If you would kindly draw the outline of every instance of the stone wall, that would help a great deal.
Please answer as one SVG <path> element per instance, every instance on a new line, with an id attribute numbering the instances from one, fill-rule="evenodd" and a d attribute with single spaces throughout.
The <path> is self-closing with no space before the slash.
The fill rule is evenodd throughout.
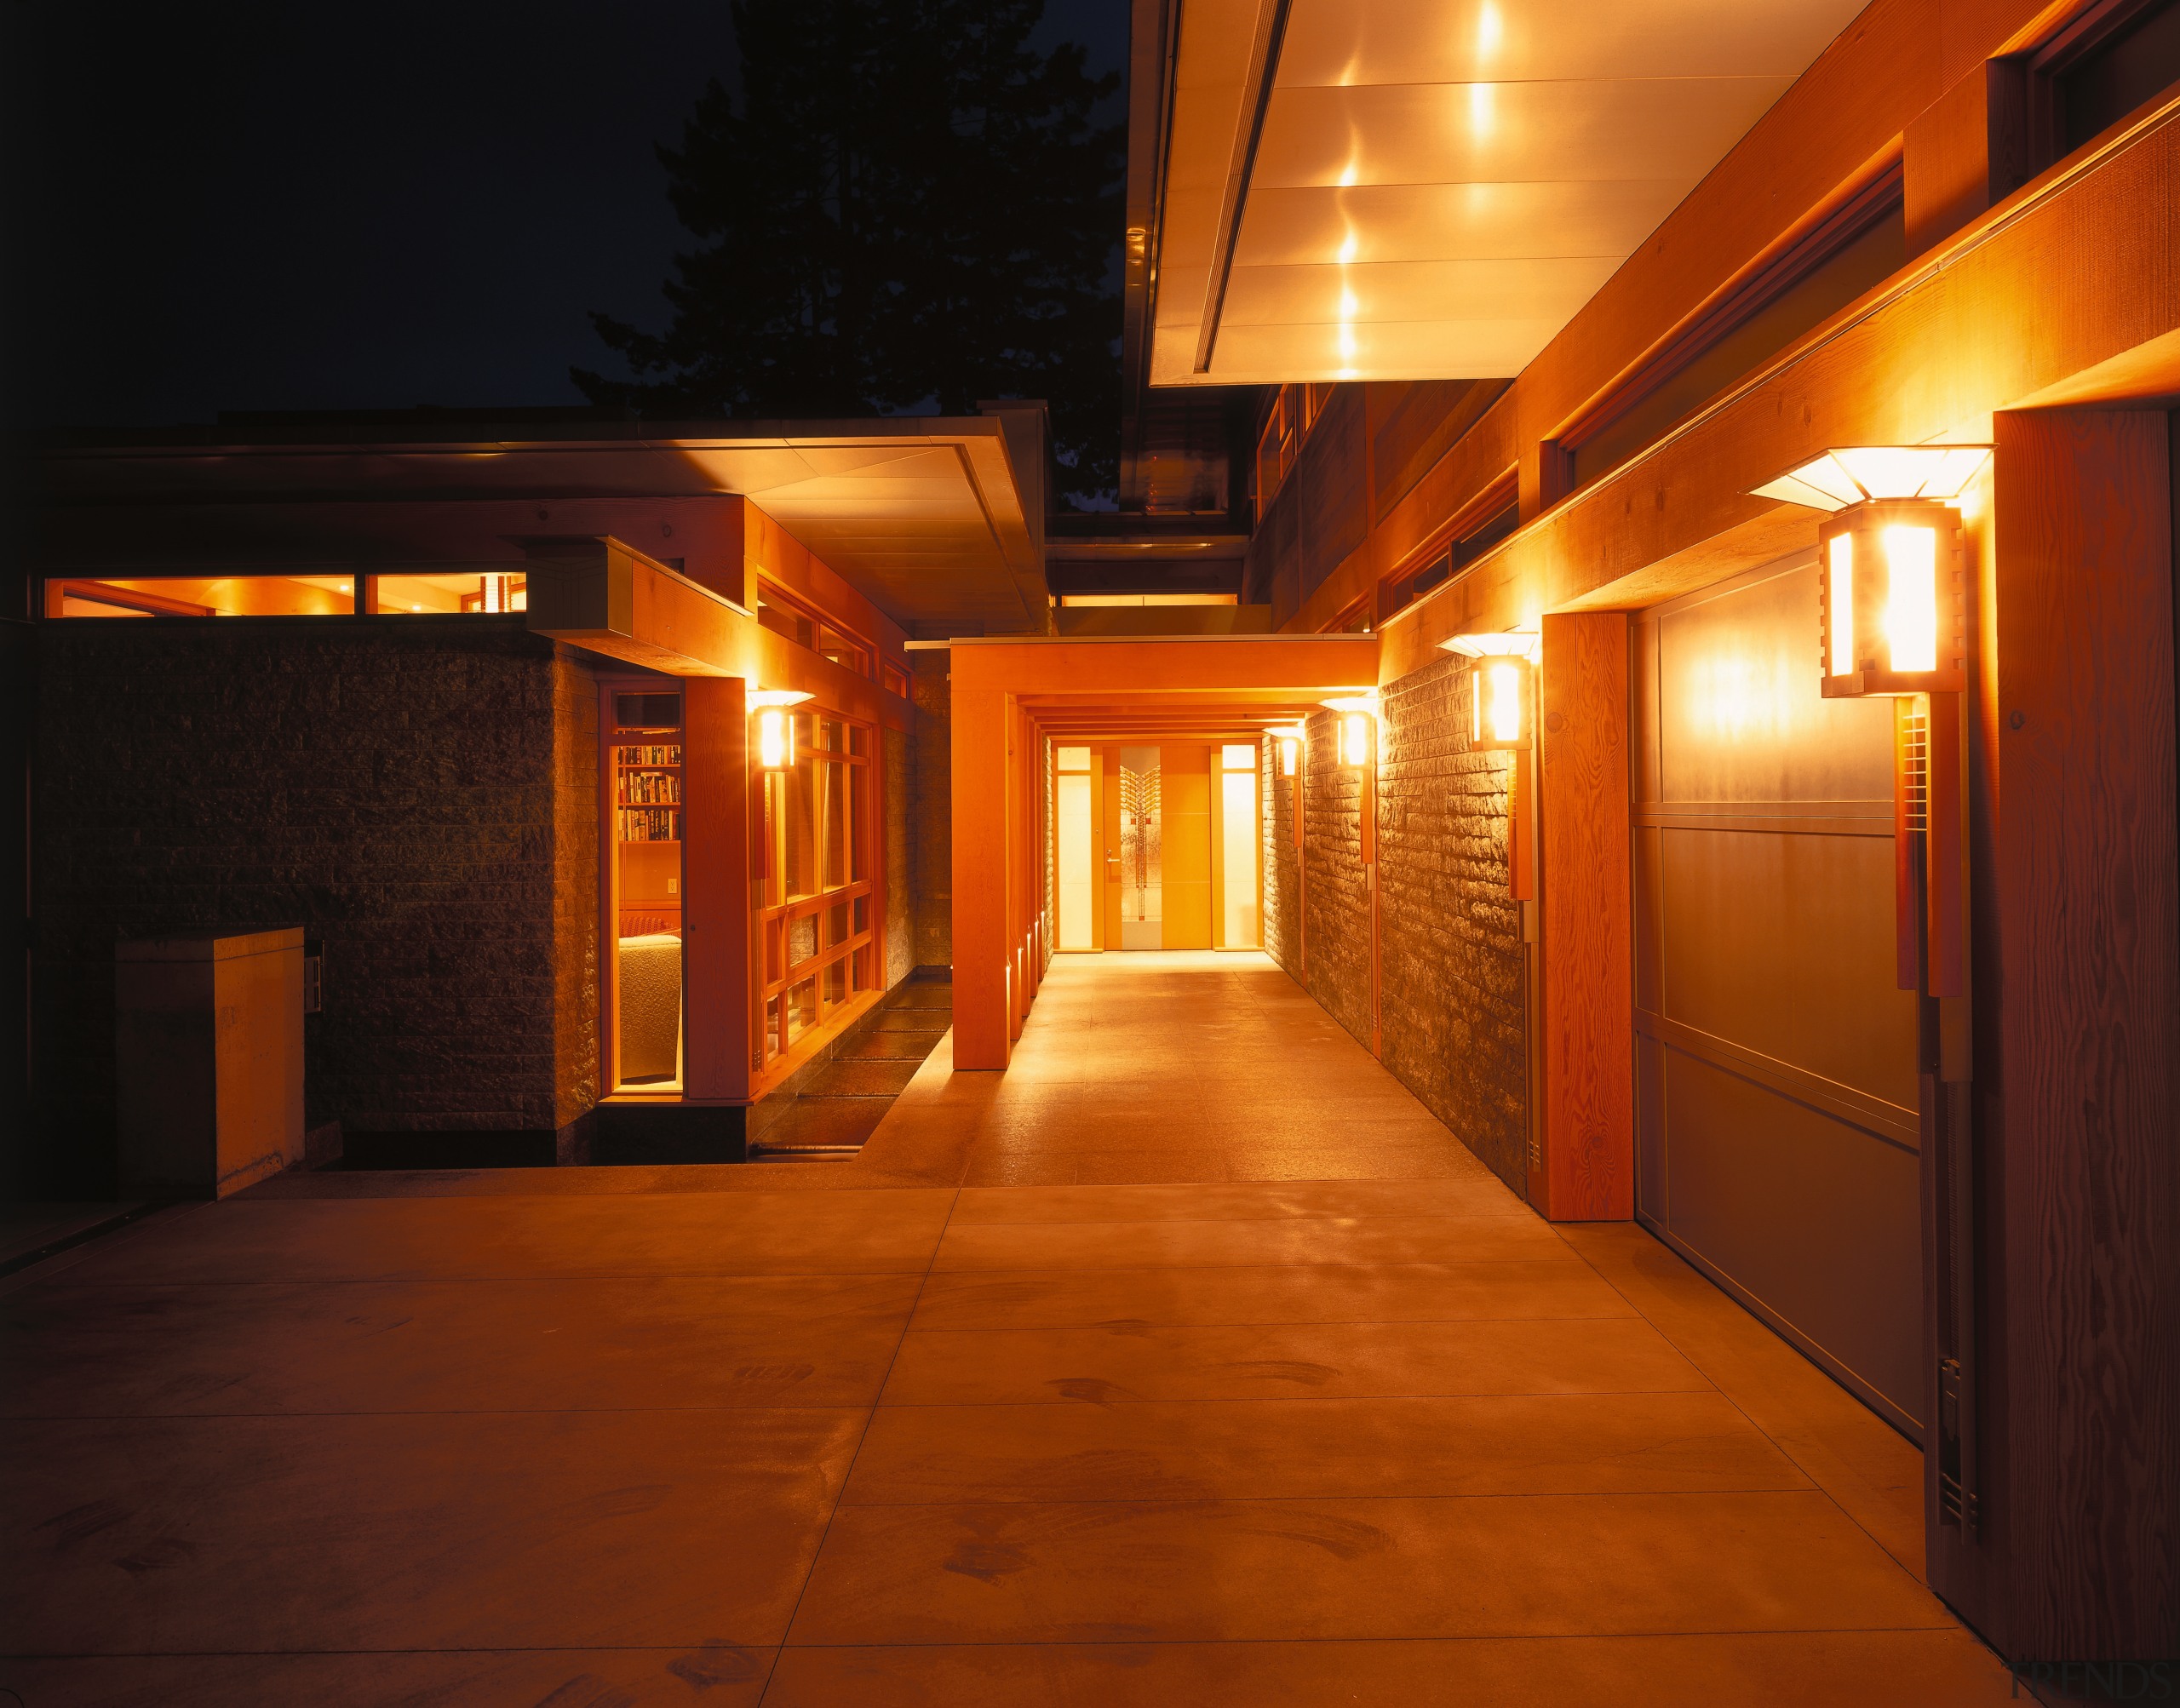
<path id="1" fill-rule="evenodd" d="M 1264 946 L 1274 960 L 1299 981 L 1303 972 L 1299 900 L 1300 862 L 1294 840 L 1295 779 L 1280 775 L 1278 742 L 1267 737 L 1262 744 L 1261 770 L 1265 782 L 1262 801 L 1264 827 L 1262 910 Z"/>
<path id="2" fill-rule="evenodd" d="M 420 617 L 322 627 L 265 621 L 89 622 L 41 626 L 33 795 L 37 1111 L 42 1177 L 49 1189 L 95 1189 L 112 1163 L 114 942 L 118 936 L 297 924 L 324 945 L 324 1012 L 306 1022 L 307 1122 L 364 1131 L 557 1131 L 577 1119 L 597 1098 L 597 693 L 580 656 L 496 619 Z"/>
<path id="3" fill-rule="evenodd" d="M 1371 986 L 1371 921 L 1367 874 L 1361 861 L 1361 775 L 1359 770 L 1338 764 L 1336 717 L 1322 711 L 1309 719 L 1305 776 L 1303 925 L 1306 943 L 1304 987 L 1367 1049 L 1372 1046 Z"/>
<path id="4" fill-rule="evenodd" d="M 1379 899 L 1376 986 L 1378 1045 L 1383 1063 L 1497 1174 L 1519 1192 L 1525 1185 L 1528 1119 L 1526 973 L 1519 914 L 1506 886 L 1506 814 L 1510 755 L 1468 752 L 1462 711 L 1469 689 L 1466 661 L 1449 657 L 1412 673 L 1385 690 L 1375 813 Z M 1304 765 L 1305 847 L 1299 861 L 1293 845 L 1292 783 L 1277 777 L 1276 742 L 1265 744 L 1265 942 L 1267 950 L 1367 1049 L 1372 1038 L 1371 898 L 1361 860 L 1360 772 L 1338 765 L 1335 720 L 1328 713 L 1311 718 Z"/>
<path id="5" fill-rule="evenodd" d="M 912 668 L 911 691 L 914 706 L 912 804 L 912 883 L 915 898 L 913 957 L 919 966 L 951 966 L 951 800 L 950 653 L 942 650 L 918 651 L 908 654 Z"/>
<path id="6" fill-rule="evenodd" d="M 1527 1155 L 1526 984 L 1518 906 L 1509 897 L 1506 880 L 1506 804 L 1512 755 L 1466 751 L 1467 661 L 1450 656 L 1403 678 L 1385 694 L 1385 725 L 1378 786 L 1380 1055 L 1385 1064 L 1484 1162 L 1517 1191 L 1524 1189 Z"/>

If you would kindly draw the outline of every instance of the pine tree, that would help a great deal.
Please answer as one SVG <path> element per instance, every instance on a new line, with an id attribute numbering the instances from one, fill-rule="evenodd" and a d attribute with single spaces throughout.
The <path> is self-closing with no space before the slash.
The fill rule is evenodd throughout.
<path id="1" fill-rule="evenodd" d="M 1042 0 L 734 0 L 743 95 L 711 83 L 675 148 L 659 148 L 676 215 L 698 245 L 678 255 L 663 291 L 674 312 L 663 334 L 594 313 L 599 335 L 628 361 L 633 382 L 574 369 L 572 378 L 593 401 L 628 404 L 647 414 L 807 417 L 937 410 L 967 414 L 979 398 L 1041 397 L 1049 400 L 1064 487 L 1087 495 L 1115 485 L 1119 408 L 1116 246 L 1121 222 L 1122 127 L 1095 122 L 1118 78 L 1088 75 L 1079 45 L 1041 54 L 1029 44 Z"/>

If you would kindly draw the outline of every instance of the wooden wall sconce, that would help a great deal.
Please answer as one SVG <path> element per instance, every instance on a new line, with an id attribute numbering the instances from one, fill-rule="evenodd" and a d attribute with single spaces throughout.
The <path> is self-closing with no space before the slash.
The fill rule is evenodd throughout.
<path id="1" fill-rule="evenodd" d="M 1819 529 L 1820 670 L 1825 698 L 1890 697 L 1895 702 L 1896 913 L 1898 986 L 1941 998 L 1965 994 L 1960 808 L 1962 714 L 1970 633 L 1958 498 L 1991 457 L 1989 446 L 1858 447 L 1831 450 L 1753 491 L 1829 513 Z"/>
<path id="2" fill-rule="evenodd" d="M 1536 631 L 1519 630 L 1500 633 L 1456 635 L 1440 643 L 1443 649 L 1472 659 L 1469 750 L 1511 752 L 1515 757 L 1506 810 L 1509 893 L 1514 900 L 1532 901 L 1535 896 L 1534 858 L 1535 667 L 1540 650 L 1541 635 Z"/>
<path id="3" fill-rule="evenodd" d="M 813 697 L 806 691 L 750 690 L 746 697 L 749 708 L 757 725 L 757 752 L 760 768 L 768 772 L 790 770 L 795 763 L 795 718 L 789 708 Z"/>

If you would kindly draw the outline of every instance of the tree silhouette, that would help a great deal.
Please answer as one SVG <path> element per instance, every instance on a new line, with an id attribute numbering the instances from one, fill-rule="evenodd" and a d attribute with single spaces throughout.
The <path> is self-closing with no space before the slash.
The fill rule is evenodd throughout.
<path id="1" fill-rule="evenodd" d="M 741 98 L 713 81 L 685 126 L 680 148 L 659 147 L 676 214 L 698 245 L 677 255 L 664 288 L 673 319 L 659 334 L 594 312 L 597 332 L 628 361 L 633 381 L 575 368 L 571 378 L 594 403 L 621 403 L 646 413 L 783 417 L 926 411 L 968 414 L 981 398 L 1041 397 L 1049 402 L 1064 489 L 1087 495 L 1114 487 L 1117 461 L 1121 127 L 1093 121 L 1118 77 L 1089 76 L 1078 44 L 1041 54 L 1028 44 L 1042 0 L 736 0 L 731 10 L 743 60 Z"/>

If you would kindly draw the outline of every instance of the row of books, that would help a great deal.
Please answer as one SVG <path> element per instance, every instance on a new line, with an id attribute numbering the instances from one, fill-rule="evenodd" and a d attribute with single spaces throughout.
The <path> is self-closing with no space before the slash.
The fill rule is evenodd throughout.
<path id="1" fill-rule="evenodd" d="M 680 765 L 684 751 L 680 746 L 645 745 L 642 746 L 622 746 L 617 748 L 617 761 L 621 766 Z"/>
<path id="2" fill-rule="evenodd" d="M 622 842 L 680 841 L 680 811 L 674 807 L 622 807 L 618 813 L 618 837 Z"/>
<path id="3" fill-rule="evenodd" d="M 623 805 L 678 804 L 681 801 L 680 776 L 672 773 L 634 771 L 623 773 L 620 779 L 620 802 Z"/>

